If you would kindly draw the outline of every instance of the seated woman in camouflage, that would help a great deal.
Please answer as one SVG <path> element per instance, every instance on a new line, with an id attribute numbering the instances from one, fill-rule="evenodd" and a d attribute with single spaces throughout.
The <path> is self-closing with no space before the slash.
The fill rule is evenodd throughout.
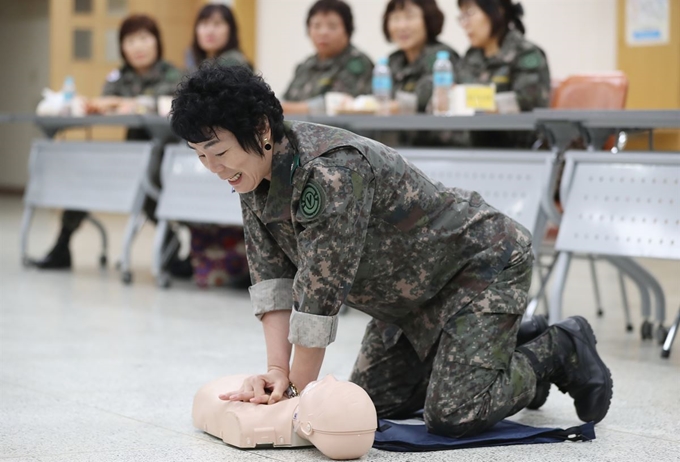
<path id="1" fill-rule="evenodd" d="M 432 68 L 438 51 L 447 51 L 454 66 L 458 60 L 458 55 L 451 47 L 438 41 L 437 38 L 442 30 L 444 22 L 444 15 L 437 5 L 435 0 L 390 0 L 387 5 L 383 17 L 383 30 L 386 40 L 394 43 L 400 48 L 389 56 L 389 64 L 392 74 L 394 92 L 400 92 L 415 93 L 417 97 L 417 112 L 424 112 L 432 95 Z"/>
<path id="2" fill-rule="evenodd" d="M 247 378 L 239 390 L 224 390 L 222 398 L 270 404 L 280 400 L 286 390 L 302 390 L 318 377 L 327 346 L 334 341 L 342 305 L 351 306 L 372 316 L 350 379 L 368 391 L 380 418 L 398 418 L 424 408 L 425 422 L 434 433 L 458 436 L 479 433 L 530 404 L 535 395 L 537 381 L 550 381 L 572 396 L 580 419 L 598 422 L 606 416 L 612 395 L 611 373 L 596 352 L 594 335 L 586 319 L 576 316 L 549 327 L 519 348 L 517 338 L 531 280 L 532 262 L 531 237 L 525 228 L 486 203 L 478 193 L 447 187 L 428 178 L 391 148 L 345 130 L 303 122 L 284 122 L 281 105 L 263 79 L 242 67 L 204 67 L 181 84 L 173 104 L 171 124 L 176 135 L 188 141 L 203 165 L 234 188 L 240 195 L 252 283 L 250 290 L 254 313 L 263 325 L 267 356 L 267 373 Z"/>
<path id="3" fill-rule="evenodd" d="M 246 287 L 249 282 L 248 266 L 245 254 L 243 228 L 239 226 L 187 223 L 186 226 L 191 233 L 190 262 L 186 270 L 193 272 L 193 280 L 199 287 L 224 286 Z M 187 67 L 190 71 L 194 71 L 204 62 L 211 59 L 223 66 L 244 65 L 252 70 L 252 66 L 240 49 L 238 25 L 231 9 L 223 4 L 207 4 L 199 11 L 194 26 L 194 37 Z"/>
<path id="4" fill-rule="evenodd" d="M 373 64 L 368 56 L 353 46 L 350 41 L 354 29 L 352 12 L 349 6 L 342 0 L 320 0 L 313 4 L 308 13 L 306 23 L 308 34 L 317 52 L 297 66 L 293 79 L 282 98 L 282 105 L 286 114 L 323 113 L 325 108 L 323 95 L 330 91 L 343 92 L 355 96 L 372 93 L 372 80 Z"/>
<path id="5" fill-rule="evenodd" d="M 140 96 L 147 96 L 155 99 L 160 96 L 172 95 L 183 73 L 163 58 L 163 48 L 159 29 L 154 19 L 145 15 L 133 15 L 124 20 L 119 31 L 119 39 L 120 55 L 124 63 L 121 68 L 110 73 L 104 86 L 102 97 L 91 99 L 87 102 L 89 113 L 128 113 L 136 110 L 138 105 L 136 98 Z M 34 262 L 37 267 L 44 269 L 65 269 L 71 267 L 71 256 L 69 247 L 70 239 L 87 215 L 85 211 L 65 211 L 62 216 L 62 226 L 57 242 L 48 255 L 41 260 Z M 127 140 L 147 140 L 151 138 L 144 129 L 128 129 Z M 144 209 L 149 217 L 154 221 L 155 201 L 147 198 Z"/>
<path id="6" fill-rule="evenodd" d="M 520 111 L 530 111 L 538 107 L 548 107 L 550 98 L 550 74 L 546 56 L 542 49 L 524 38 L 525 28 L 521 20 L 523 9 L 519 3 L 513 4 L 511 0 L 458 0 L 458 5 L 461 11 L 459 21 L 470 41 L 471 46 L 460 62 L 455 74 L 456 83 L 472 83 L 495 84 L 497 92 L 514 92 Z M 475 144 L 489 146 L 525 146 L 531 143 L 532 136 L 493 132 L 472 133 Z"/>
<path id="7" fill-rule="evenodd" d="M 244 65 L 252 69 L 252 66 L 240 49 L 238 30 L 238 26 L 232 11 L 229 7 L 223 4 L 207 4 L 199 11 L 194 26 L 194 37 L 187 65 L 188 71 L 194 71 L 207 59 L 214 59 L 224 65 Z"/>

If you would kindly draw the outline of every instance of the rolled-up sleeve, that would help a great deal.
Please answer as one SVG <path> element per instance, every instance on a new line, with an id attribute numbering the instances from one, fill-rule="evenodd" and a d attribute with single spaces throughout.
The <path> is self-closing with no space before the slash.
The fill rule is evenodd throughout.
<path id="1" fill-rule="evenodd" d="M 298 268 L 293 287 L 293 309 L 290 320 L 289 341 L 293 344 L 309 347 L 322 348 L 334 341 L 337 328 L 337 314 L 349 293 L 356 275 L 363 250 L 369 222 L 375 186 L 369 164 L 362 158 L 362 162 L 350 163 L 351 167 L 335 165 L 322 159 L 317 160 L 302 191 L 296 219 L 304 228 L 298 235 Z"/>
<path id="2" fill-rule="evenodd" d="M 293 294 L 292 290 L 294 278 L 297 270 L 295 266 L 277 243 L 267 228 L 246 203 L 242 202 L 242 209 L 247 258 L 251 277 L 252 285 L 249 290 L 254 313 L 260 320 L 266 312 L 285 310 L 291 310 L 293 305 Z"/>

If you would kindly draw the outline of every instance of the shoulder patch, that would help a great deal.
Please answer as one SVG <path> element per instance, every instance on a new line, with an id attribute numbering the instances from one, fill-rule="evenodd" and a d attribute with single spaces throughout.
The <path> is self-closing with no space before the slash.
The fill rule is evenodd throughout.
<path id="1" fill-rule="evenodd" d="M 533 69 L 539 67 L 541 61 L 541 57 L 539 51 L 534 51 L 529 53 L 528 53 L 521 57 L 518 63 L 520 67 L 527 69 Z"/>
<path id="2" fill-rule="evenodd" d="M 310 219 L 316 218 L 324 209 L 326 204 L 326 199 L 324 190 L 321 187 L 315 180 L 310 179 L 305 186 L 301 195 L 299 207 L 302 214 L 305 218 Z"/>
<path id="3" fill-rule="evenodd" d="M 360 57 L 357 57 L 350 59 L 347 65 L 347 69 L 352 73 L 357 75 L 362 74 L 365 70 L 365 66 Z"/>
<path id="4" fill-rule="evenodd" d="M 120 70 L 118 69 L 114 69 L 107 75 L 106 80 L 109 82 L 115 82 L 119 80 L 121 76 Z"/>

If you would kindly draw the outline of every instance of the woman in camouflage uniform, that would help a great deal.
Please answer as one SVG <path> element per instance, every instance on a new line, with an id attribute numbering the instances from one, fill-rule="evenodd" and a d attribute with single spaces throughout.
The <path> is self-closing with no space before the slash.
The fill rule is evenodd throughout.
<path id="1" fill-rule="evenodd" d="M 228 68 L 206 66 L 181 84 L 173 104 L 172 128 L 176 134 L 187 141 L 205 167 L 230 184 L 240 195 L 252 283 L 250 290 L 254 312 L 263 324 L 267 355 L 267 373 L 247 378 L 239 391 L 224 390 L 220 398 L 266 404 L 291 396 L 318 378 L 326 347 L 335 340 L 338 313 L 344 303 L 368 314 L 374 319 L 369 322 L 351 380 L 364 388 L 372 398 L 380 418 L 402 417 L 423 408 L 426 424 L 432 432 L 458 436 L 478 433 L 525 407 L 534 398 L 537 381 L 550 381 L 572 396 L 580 419 L 599 422 L 607 413 L 612 393 L 611 375 L 595 350 L 595 336 L 586 320 L 575 316 L 546 329 L 542 334 L 518 348 L 517 335 L 526 305 L 532 266 L 531 238 L 527 230 L 489 205 L 476 193 L 435 183 L 388 146 L 343 130 L 304 122 L 284 122 L 281 105 L 263 79 L 238 66 Z"/>
<path id="2" fill-rule="evenodd" d="M 442 30 L 444 22 L 444 15 L 434 0 L 390 0 L 386 7 L 383 17 L 383 30 L 386 40 L 394 43 L 400 48 L 389 56 L 389 65 L 392 73 L 394 93 L 399 92 L 415 93 L 417 97 L 417 112 L 424 112 L 432 94 L 432 68 L 438 51 L 447 51 L 454 66 L 458 62 L 459 56 L 451 47 L 438 41 L 437 38 Z"/>
<path id="3" fill-rule="evenodd" d="M 123 66 L 109 74 L 103 90 L 103 96 L 88 101 L 88 110 L 92 113 L 127 113 L 135 111 L 138 106 L 137 97 L 146 96 L 155 99 L 160 96 L 173 94 L 183 73 L 167 61 L 163 60 L 163 48 L 159 29 L 154 19 L 145 15 L 133 15 L 124 20 L 119 31 L 119 39 L 120 55 L 124 62 Z M 69 246 L 71 237 L 86 217 L 88 212 L 66 210 L 62 216 L 62 226 L 57 242 L 47 256 L 33 264 L 43 269 L 65 269 L 71 267 L 71 256 Z M 151 136 L 143 129 L 128 129 L 126 140 L 149 140 Z M 144 208 L 150 219 L 155 220 L 154 215 L 156 202 L 147 198 Z"/>
<path id="4" fill-rule="evenodd" d="M 350 40 L 354 29 L 352 12 L 349 6 L 342 0 L 318 0 L 309 10 L 306 21 L 308 34 L 317 52 L 297 66 L 293 79 L 283 96 L 282 105 L 286 114 L 325 113 L 324 94 L 329 91 L 342 92 L 355 96 L 372 93 L 372 80 L 373 64 L 369 57 L 351 44 Z"/>
<path id="5" fill-rule="evenodd" d="M 191 49 L 191 60 L 186 67 L 191 71 L 195 71 L 206 59 L 214 59 L 226 66 L 235 65 L 244 65 L 252 69 L 252 66 L 240 49 L 238 30 L 238 26 L 232 11 L 229 7 L 223 4 L 207 4 L 199 11 L 194 26 L 194 37 Z"/>
<path id="6" fill-rule="evenodd" d="M 243 228 L 238 226 L 228 226 L 192 223 L 187 225 L 191 235 L 190 259 L 194 282 L 201 287 L 227 286 L 238 287 L 246 287 L 249 283 L 249 276 L 245 250 Z M 192 45 L 191 63 L 187 67 L 194 72 L 205 60 L 213 60 L 221 66 L 243 65 L 252 70 L 252 66 L 240 49 L 238 30 L 238 25 L 231 9 L 224 4 L 207 4 L 198 12 L 194 27 L 194 39 Z"/>
<path id="7" fill-rule="evenodd" d="M 465 84 L 470 83 L 495 84 L 497 92 L 514 92 L 520 111 L 530 111 L 538 107 L 548 107 L 550 98 L 550 74 L 546 56 L 542 49 L 524 38 L 525 28 L 521 20 L 523 9 L 519 3 L 513 4 L 511 0 L 457 0 L 461 13 L 458 20 L 468 36 L 471 45 L 465 56 L 461 60 L 455 74 L 456 82 Z M 479 132 L 473 134 L 473 141 L 476 145 L 529 147 L 535 136 L 531 135 L 503 132 Z"/>

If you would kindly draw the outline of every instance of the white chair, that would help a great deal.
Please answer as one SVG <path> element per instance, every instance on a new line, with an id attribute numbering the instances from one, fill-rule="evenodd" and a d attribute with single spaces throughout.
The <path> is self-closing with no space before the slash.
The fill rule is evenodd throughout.
<path id="1" fill-rule="evenodd" d="M 552 182 L 558 166 L 556 153 L 547 151 L 491 150 L 453 150 L 405 148 L 398 150 L 402 155 L 431 178 L 440 182 L 445 186 L 477 191 L 488 203 L 526 227 L 532 234 L 536 265 L 539 270 L 540 288 L 530 302 L 527 311 L 529 315 L 535 312 L 539 300 L 544 294 L 544 288 L 550 273 L 543 274 L 539 262 L 538 253 L 540 249 L 549 215 L 546 210 L 545 198 L 550 197 L 549 186 Z"/>
<path id="2" fill-rule="evenodd" d="M 677 332 L 677 326 L 668 334 L 663 325 L 665 318 L 665 300 L 662 288 L 650 274 L 630 258 L 645 257 L 680 260 L 680 153 L 638 152 L 617 153 L 603 152 L 566 152 L 565 157 L 565 168 L 560 187 L 564 210 L 556 245 L 559 256 L 556 264 L 555 279 L 550 306 L 550 323 L 558 322 L 562 316 L 562 300 L 569 264 L 574 253 L 587 253 L 601 256 L 628 274 L 638 285 L 644 298 L 648 288 L 654 296 L 655 316 L 658 323 L 657 338 L 661 341 Z M 647 324 L 651 313 L 643 312 Z M 669 351 L 672 338 L 667 342 Z"/>
<path id="3" fill-rule="evenodd" d="M 24 264 L 28 262 L 27 248 L 31 221 L 35 208 L 53 208 L 126 214 L 130 216 L 125 233 L 120 266 L 123 282 L 131 283 L 130 258 L 132 242 L 144 219 L 141 212 L 145 195 L 156 189 L 149 182 L 148 177 L 154 144 L 146 142 L 61 142 L 40 140 L 33 142 L 29 162 L 29 179 L 24 198 L 25 205 L 21 233 L 21 253 Z M 106 263 L 106 234 L 102 225 L 95 218 L 89 218 L 98 227 L 102 235 L 104 251 L 101 257 L 102 263 Z"/>
<path id="4" fill-rule="evenodd" d="M 221 180 L 202 165 L 195 152 L 184 145 L 166 145 L 161 174 L 163 187 L 160 195 L 156 214 L 159 221 L 155 238 L 154 247 L 153 272 L 160 287 L 168 287 L 170 283 L 169 275 L 163 269 L 170 255 L 176 250 L 178 242 L 165 243 L 170 222 L 206 223 L 243 226 L 239 195 L 234 193 L 228 182 Z"/>

